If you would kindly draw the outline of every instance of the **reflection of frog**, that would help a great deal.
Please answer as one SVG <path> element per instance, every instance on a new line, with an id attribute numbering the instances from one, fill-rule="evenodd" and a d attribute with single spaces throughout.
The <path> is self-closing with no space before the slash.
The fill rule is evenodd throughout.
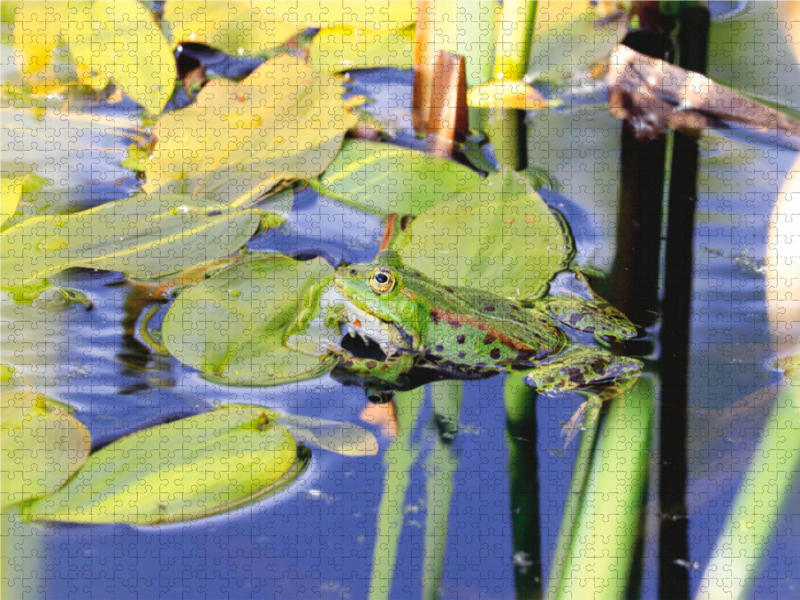
<path id="1" fill-rule="evenodd" d="M 387 382 L 416 366 L 430 367 L 460 377 L 478 377 L 504 368 L 531 369 L 526 381 L 541 391 L 557 392 L 572 388 L 613 382 L 639 372 L 642 363 L 632 358 L 615 356 L 600 348 L 572 341 L 555 323 L 560 323 L 577 330 L 624 339 L 635 336 L 636 329 L 620 312 L 601 300 L 592 303 L 573 297 L 550 296 L 528 307 L 483 291 L 441 285 L 419 272 L 405 267 L 397 253 L 385 250 L 370 264 L 348 265 L 337 270 L 333 277 L 333 287 L 328 279 L 306 298 L 306 309 L 288 330 L 287 345 L 302 352 L 317 354 L 333 351 L 341 356 L 340 366 L 361 377 Z M 343 333 L 377 343 L 383 354 L 382 359 L 356 357 L 338 344 Z"/>

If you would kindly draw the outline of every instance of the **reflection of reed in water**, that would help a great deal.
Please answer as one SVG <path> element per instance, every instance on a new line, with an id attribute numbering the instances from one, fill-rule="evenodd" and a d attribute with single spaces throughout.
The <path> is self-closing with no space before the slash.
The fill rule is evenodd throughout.
<path id="1" fill-rule="evenodd" d="M 767 310 L 776 344 L 777 358 L 783 359 L 799 353 L 797 349 L 800 342 L 800 284 L 800 156 L 793 164 L 779 193 L 771 215 L 766 258 Z M 795 53 L 800 55 L 800 49 Z"/>

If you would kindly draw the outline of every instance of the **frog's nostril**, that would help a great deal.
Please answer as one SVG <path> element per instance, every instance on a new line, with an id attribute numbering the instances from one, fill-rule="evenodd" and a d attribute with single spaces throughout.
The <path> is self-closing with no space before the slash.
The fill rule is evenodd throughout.
<path id="1" fill-rule="evenodd" d="M 358 271 L 355 269 L 351 269 L 350 271 L 350 275 L 355 277 L 356 275 L 357 277 Z"/>

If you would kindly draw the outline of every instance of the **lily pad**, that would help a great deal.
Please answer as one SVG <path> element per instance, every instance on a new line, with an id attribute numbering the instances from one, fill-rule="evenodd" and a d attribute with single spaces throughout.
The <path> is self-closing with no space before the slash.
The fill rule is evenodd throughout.
<path id="1" fill-rule="evenodd" d="M 87 267 L 122 272 L 138 278 L 150 278 L 180 270 L 191 265 L 227 255 L 241 247 L 255 232 L 259 224 L 259 214 L 253 210 L 210 216 L 199 214 L 191 206 L 177 204 L 176 198 L 134 196 L 126 200 L 105 204 L 93 209 L 69 215 L 31 217 L 2 232 L 2 255 L 3 267 L 0 283 L 3 287 L 21 287 L 70 267 Z"/>
<path id="2" fill-rule="evenodd" d="M 2 448 L 2 488 L 0 494 L 2 508 L 54 492 L 63 486 L 82 466 L 89 456 L 90 444 L 90 435 L 87 429 L 80 421 L 69 415 L 62 405 L 40 394 L 23 391 L 1 394 L 0 399 L 0 444 Z"/>
<path id="3" fill-rule="evenodd" d="M 306 29 L 350 25 L 371 29 L 386 31 L 397 29 L 415 20 L 414 3 L 408 0 L 371 0 L 347 3 L 323 0 L 313 1 L 281 0 L 259 3 L 232 0 L 215 2 L 170 0 L 165 3 L 163 18 L 166 34 L 171 43 L 190 42 L 204 43 L 224 50 L 234 55 L 255 54 L 265 55 L 271 53 L 285 41 Z"/>
<path id="4" fill-rule="evenodd" d="M 152 114 L 159 114 L 173 93 L 176 76 L 176 68 L 174 56 L 151 13 L 140 2 L 125 2 L 119 3 L 109 0 L 69 1 L 66 18 L 66 34 L 72 56 L 78 64 L 86 65 L 98 73 L 110 76 L 126 94 Z"/>
<path id="5" fill-rule="evenodd" d="M 240 83 L 217 79 L 206 85 L 198 95 L 196 103 L 182 110 L 163 115 L 154 127 L 154 137 L 158 140 L 148 165 L 146 191 L 186 192 L 193 196 L 206 194 L 214 202 L 239 206 L 251 204 L 282 180 L 315 177 L 326 169 L 340 148 L 346 131 L 357 123 L 357 116 L 350 112 L 342 98 L 343 87 L 335 76 L 317 72 L 297 56 L 281 55 L 262 65 Z"/>
<path id="6" fill-rule="evenodd" d="M 419 215 L 458 189 L 472 187 L 480 181 L 480 176 L 469 168 L 419 151 L 374 142 L 349 140 L 320 179 L 321 191 L 338 200 L 364 211 L 383 216 L 394 213 Z"/>
<path id="7" fill-rule="evenodd" d="M 414 28 L 407 28 L 396 31 L 374 30 L 345 26 L 321 29 L 315 36 L 310 50 L 311 64 L 318 70 L 333 73 L 357 69 L 388 67 L 407 70 L 413 68 L 413 54 Z"/>
<path id="8" fill-rule="evenodd" d="M 567 81 L 583 77 L 595 64 L 606 62 L 611 51 L 626 35 L 628 22 L 623 11 L 613 14 L 616 9 L 614 5 L 585 0 L 570 2 L 542 2 L 537 5 L 535 25 L 528 70 L 529 80 L 557 82 Z"/>
<path id="9" fill-rule="evenodd" d="M 549 282 L 555 274 L 567 268 L 574 253 L 573 242 L 563 218 L 546 204 L 523 174 L 510 170 L 503 170 L 451 195 L 416 218 L 398 242 L 397 249 L 407 266 L 419 270 L 443 285 L 478 288 L 523 301 L 539 298 L 547 292 Z"/>
<path id="10" fill-rule="evenodd" d="M 187 289 L 180 294 L 165 318 L 162 330 L 167 349 L 180 361 L 202 371 L 205 377 L 232 385 L 251 386 L 269 386 L 313 378 L 331 371 L 339 359 L 329 354 L 315 357 L 293 351 L 284 345 L 284 332 L 300 312 L 306 291 L 313 285 L 333 273 L 333 269 L 325 260 L 297 261 L 279 254 L 238 264 L 197 285 Z"/>
<path id="11" fill-rule="evenodd" d="M 42 189 L 48 181 L 34 173 L 28 173 L 27 175 L 15 178 L 3 176 L 0 179 L 0 189 L 2 193 L 2 206 L 0 214 L 0 225 L 4 225 L 15 216 L 18 207 L 23 196 L 27 196 L 34 195 Z"/>
<path id="12" fill-rule="evenodd" d="M 38 2 L 29 1 L 20 3 L 15 12 L 14 29 L 14 51 L 22 54 L 22 61 L 20 67 L 22 73 L 27 75 L 41 71 L 52 61 L 55 49 L 60 39 L 66 20 L 64 12 L 67 4 L 65 0 L 48 0 L 44 2 Z"/>
<path id="13" fill-rule="evenodd" d="M 69 484 L 54 494 L 36 501 L 30 508 L 30 516 L 35 520 L 49 520 L 82 523 L 103 523 L 122 522 L 144 525 L 171 523 L 206 517 L 274 494 L 295 479 L 307 465 L 307 457 L 302 457 L 289 430 L 275 422 L 278 413 L 262 407 L 246 405 L 227 405 L 207 413 L 136 432 L 124 437 L 92 454 L 85 466 Z"/>
<path id="14" fill-rule="evenodd" d="M 564 105 L 562 100 L 549 100 L 536 90 L 524 82 L 508 80 L 509 81 L 491 81 L 485 84 L 471 88 L 468 93 L 468 104 L 473 107 L 488 108 L 500 108 L 526 110 L 536 110 Z"/>

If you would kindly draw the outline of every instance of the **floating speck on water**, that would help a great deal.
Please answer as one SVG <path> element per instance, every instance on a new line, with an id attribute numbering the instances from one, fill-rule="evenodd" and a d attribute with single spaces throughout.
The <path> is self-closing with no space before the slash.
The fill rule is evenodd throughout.
<path id="1" fill-rule="evenodd" d="M 695 561 L 691 562 L 681 559 L 676 559 L 672 562 L 677 565 L 686 568 L 686 569 L 699 570 L 701 566 L 699 561 Z"/>

